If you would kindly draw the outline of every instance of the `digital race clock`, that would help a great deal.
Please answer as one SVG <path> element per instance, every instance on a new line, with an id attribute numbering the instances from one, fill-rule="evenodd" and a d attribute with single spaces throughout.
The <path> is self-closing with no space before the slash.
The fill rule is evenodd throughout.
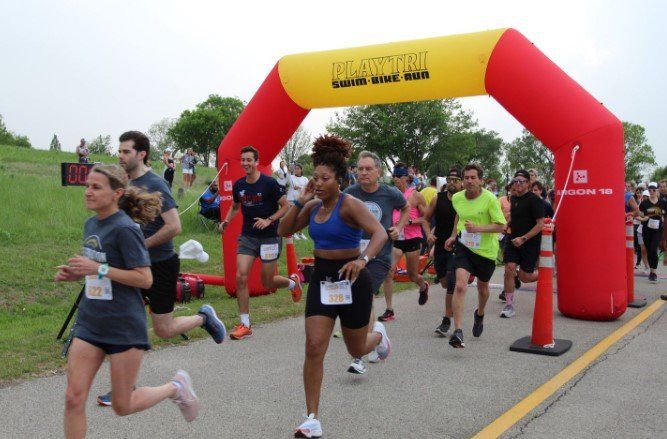
<path id="1" fill-rule="evenodd" d="M 62 186 L 84 186 L 89 172 L 94 165 L 93 163 L 61 163 L 61 182 Z"/>

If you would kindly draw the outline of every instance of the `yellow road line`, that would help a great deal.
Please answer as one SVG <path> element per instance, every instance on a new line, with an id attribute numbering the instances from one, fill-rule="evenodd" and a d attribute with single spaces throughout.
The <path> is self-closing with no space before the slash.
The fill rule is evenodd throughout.
<path id="1" fill-rule="evenodd" d="M 496 419 L 473 437 L 475 439 L 499 437 L 503 433 L 519 421 L 527 414 L 537 407 L 564 385 L 588 366 L 596 359 L 622 338 L 643 322 L 664 305 L 665 301 L 657 299 L 643 311 L 608 336 L 567 366 L 560 372 L 521 401 Z"/>

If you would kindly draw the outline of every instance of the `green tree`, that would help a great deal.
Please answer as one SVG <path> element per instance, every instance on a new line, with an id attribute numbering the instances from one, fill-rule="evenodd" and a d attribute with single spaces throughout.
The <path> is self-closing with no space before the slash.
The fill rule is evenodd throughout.
<path id="1" fill-rule="evenodd" d="M 289 164 L 299 161 L 297 160 L 304 155 L 309 154 L 312 144 L 311 134 L 306 130 L 300 126 L 284 146 L 279 155 L 280 159 L 284 161 Z"/>
<path id="2" fill-rule="evenodd" d="M 667 179 L 667 166 L 662 166 L 664 167 L 659 167 L 655 169 L 651 175 L 651 181 L 657 182 L 664 179 Z"/>
<path id="3" fill-rule="evenodd" d="M 399 161 L 416 166 L 421 170 L 428 168 L 436 155 L 439 159 L 447 156 L 443 150 L 453 138 L 463 133 L 469 133 L 477 126 L 470 112 L 463 111 L 458 101 L 450 99 L 380 105 L 363 106 L 347 108 L 341 115 L 337 113 L 332 121 L 327 125 L 327 130 L 351 141 L 355 148 L 355 153 L 362 149 L 376 152 L 389 168 Z"/>
<path id="4" fill-rule="evenodd" d="M 51 151 L 55 151 L 60 152 L 62 149 L 61 143 L 60 142 L 55 133 L 50 144 L 49 150 Z"/>
<path id="5" fill-rule="evenodd" d="M 245 107 L 245 103 L 238 98 L 228 97 L 222 97 L 218 95 L 212 94 L 203 102 L 197 105 L 194 110 L 185 110 L 180 117 L 167 131 L 167 135 L 174 141 L 176 149 L 183 151 L 191 148 L 204 159 L 205 166 L 209 165 L 211 154 L 215 154 L 220 143 Z"/>
<path id="6" fill-rule="evenodd" d="M 176 123 L 176 119 L 170 118 L 164 118 L 150 126 L 147 132 L 147 136 L 149 137 L 151 145 L 151 151 L 150 160 L 159 160 L 165 149 L 173 145 L 174 142 L 169 135 L 169 129 Z"/>
<path id="7" fill-rule="evenodd" d="M 87 145 L 89 150 L 90 154 L 102 154 L 111 155 L 111 136 L 109 135 L 104 136 L 99 135 L 95 138 Z"/>
<path id="8" fill-rule="evenodd" d="M 312 160 L 310 153 L 305 153 L 297 158 L 296 162 L 302 166 L 303 175 L 310 177 L 313 175 L 314 168 Z"/>
<path id="9" fill-rule="evenodd" d="M 554 162 L 553 153 L 528 131 L 524 129 L 520 137 L 516 138 L 510 143 L 506 145 L 505 153 L 506 161 L 504 169 L 506 176 L 509 177 L 517 170 L 535 168 L 538 174 L 538 179 L 544 184 L 548 186 L 553 186 L 554 170 Z"/>
<path id="10" fill-rule="evenodd" d="M 644 126 L 625 121 L 623 123 L 624 134 L 625 156 L 626 180 L 638 180 L 649 173 L 650 167 L 657 165 L 653 148 L 648 142 Z"/>
<path id="11" fill-rule="evenodd" d="M 11 145 L 20 147 L 25 148 L 33 148 L 27 136 L 17 135 L 7 129 L 4 123 L 2 115 L 0 115 L 0 145 Z"/>

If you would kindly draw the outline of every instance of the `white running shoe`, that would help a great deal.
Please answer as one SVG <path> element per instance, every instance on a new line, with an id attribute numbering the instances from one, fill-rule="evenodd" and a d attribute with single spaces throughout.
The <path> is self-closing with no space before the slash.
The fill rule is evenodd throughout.
<path id="1" fill-rule="evenodd" d="M 506 305 L 503 309 L 500 315 L 501 318 L 510 318 L 514 316 L 516 314 L 512 305 Z"/>
<path id="2" fill-rule="evenodd" d="M 347 370 L 349 373 L 358 374 L 364 374 L 367 370 L 364 363 L 363 359 L 359 358 L 354 358 Z"/>
<path id="3" fill-rule="evenodd" d="M 300 233 L 300 239 L 305 240 L 309 239 L 302 233 Z"/>
<path id="4" fill-rule="evenodd" d="M 376 351 L 374 350 L 368 354 L 368 361 L 371 363 L 378 363 L 380 360 L 378 355 Z"/>
<path id="5" fill-rule="evenodd" d="M 310 414 L 306 419 L 296 430 L 294 436 L 296 438 L 322 438 L 322 430 L 320 422 L 314 418 L 314 414 Z"/>
<path id="6" fill-rule="evenodd" d="M 174 377 L 172 378 L 172 382 L 176 383 L 177 390 L 172 400 L 178 406 L 181 411 L 183 416 L 187 422 L 192 422 L 197 417 L 200 405 L 199 400 L 194 391 L 192 385 L 192 381 L 188 373 L 183 370 L 178 370 Z"/>
<path id="7" fill-rule="evenodd" d="M 381 339 L 380 343 L 376 346 L 375 351 L 377 353 L 379 360 L 384 360 L 388 357 L 391 352 L 391 343 L 387 335 L 385 327 L 380 321 L 375 321 L 373 328 L 373 332 L 377 332 L 381 334 Z"/>

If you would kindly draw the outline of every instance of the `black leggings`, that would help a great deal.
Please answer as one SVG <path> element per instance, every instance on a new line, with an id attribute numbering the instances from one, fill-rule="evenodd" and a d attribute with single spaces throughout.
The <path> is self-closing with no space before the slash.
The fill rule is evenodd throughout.
<path id="1" fill-rule="evenodd" d="M 663 231 L 662 227 L 658 229 L 650 229 L 645 223 L 642 228 L 643 232 L 643 238 L 644 244 L 647 250 L 647 256 L 650 269 L 657 269 L 658 261 L 658 247 L 661 239 L 663 235 Z"/>

